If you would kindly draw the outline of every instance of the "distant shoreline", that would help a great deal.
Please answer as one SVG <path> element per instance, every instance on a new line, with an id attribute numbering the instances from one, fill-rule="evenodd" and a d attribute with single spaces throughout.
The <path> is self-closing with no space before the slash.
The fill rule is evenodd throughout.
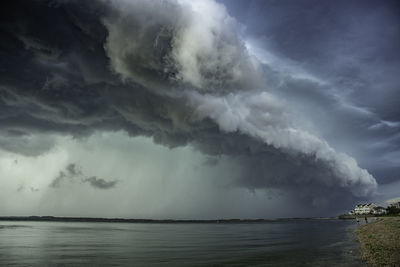
<path id="1" fill-rule="evenodd" d="M 192 219 L 136 219 L 112 218 L 105 218 L 83 217 L 67 217 L 45 216 L 0 216 L 0 221 L 33 221 L 56 222 L 95 222 L 118 223 L 256 223 L 279 222 L 285 221 L 308 220 L 337 220 L 339 217 L 316 217 L 294 218 L 261 219 L 212 219 L 208 220 Z"/>

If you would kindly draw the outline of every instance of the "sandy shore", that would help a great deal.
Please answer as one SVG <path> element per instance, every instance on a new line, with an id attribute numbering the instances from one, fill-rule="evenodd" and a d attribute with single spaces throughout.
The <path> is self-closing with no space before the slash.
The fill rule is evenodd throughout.
<path id="1" fill-rule="evenodd" d="M 361 244 L 361 253 L 362 259 L 372 266 L 400 266 L 400 217 L 381 217 L 375 222 L 373 222 L 360 226 L 357 231 L 358 238 Z"/>

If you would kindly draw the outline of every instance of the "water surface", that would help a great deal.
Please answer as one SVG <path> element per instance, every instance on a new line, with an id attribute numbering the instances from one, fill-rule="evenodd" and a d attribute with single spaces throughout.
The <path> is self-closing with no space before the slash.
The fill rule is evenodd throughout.
<path id="1" fill-rule="evenodd" d="M 352 220 L 304 220 L 302 221 L 272 222 L 265 223 L 193 224 L 178 223 L 174 224 L 140 223 L 96 223 L 74 222 L 20 222 L 4 221 L 0 222 L 0 266 L 9 265 L 26 266 L 66 265 L 79 266 L 77 265 L 96 266 L 102 265 L 113 266 L 127 265 L 132 266 L 361 266 L 355 234 L 356 223 Z"/>

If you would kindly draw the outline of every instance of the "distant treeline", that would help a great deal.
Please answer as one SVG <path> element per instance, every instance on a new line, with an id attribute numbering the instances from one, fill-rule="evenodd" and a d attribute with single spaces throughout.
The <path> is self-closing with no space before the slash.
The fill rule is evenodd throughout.
<path id="1" fill-rule="evenodd" d="M 396 215 L 400 215 L 400 208 L 398 208 L 394 206 L 388 206 L 386 209 L 387 213 L 386 214 L 390 216 L 393 215 L 391 216 Z"/>

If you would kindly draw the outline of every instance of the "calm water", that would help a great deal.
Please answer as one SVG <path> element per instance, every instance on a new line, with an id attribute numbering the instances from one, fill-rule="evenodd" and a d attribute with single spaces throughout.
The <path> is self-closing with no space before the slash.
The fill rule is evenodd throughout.
<path id="1" fill-rule="evenodd" d="M 330 221 L 306 221 L 239 224 L 147 224 L 55 222 L 0 222 L 0 266 L 8 265 L 25 266 L 47 266 L 51 265 L 94 266 L 102 265 L 115 266 L 123 265 L 136 266 L 363 266 L 358 259 L 358 245 L 355 239 L 354 230 L 356 226 L 354 221 L 328 220 Z"/>

